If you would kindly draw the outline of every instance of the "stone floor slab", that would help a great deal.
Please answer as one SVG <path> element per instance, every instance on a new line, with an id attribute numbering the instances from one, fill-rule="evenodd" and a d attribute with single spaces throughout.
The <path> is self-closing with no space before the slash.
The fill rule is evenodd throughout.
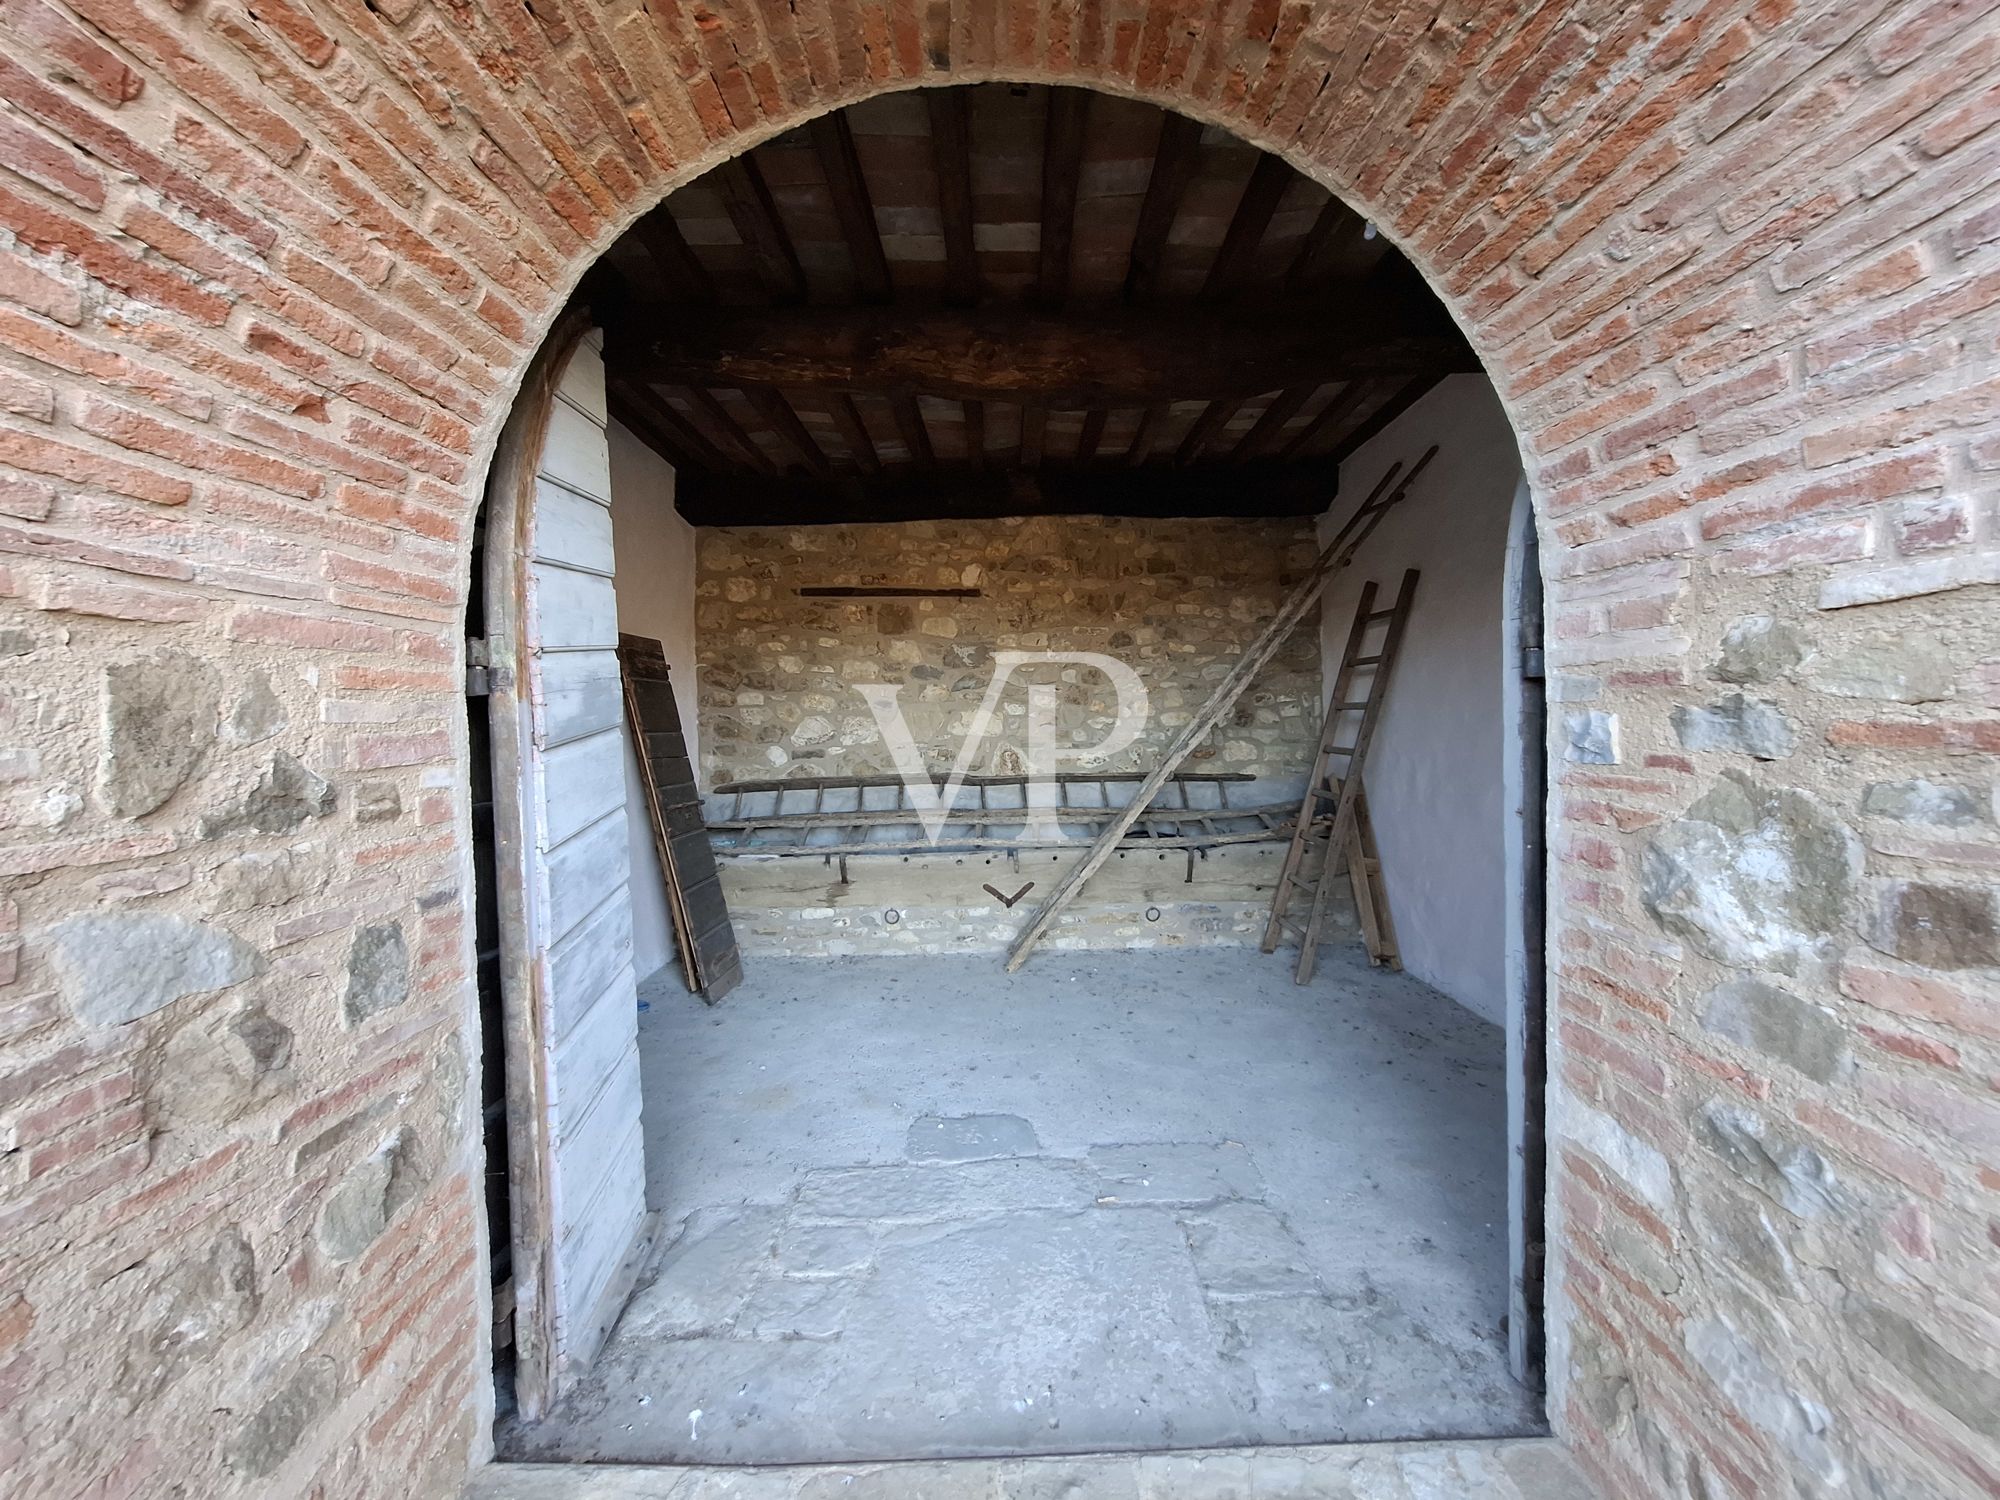
<path id="1" fill-rule="evenodd" d="M 1016 1115 L 995 1114 L 946 1117 L 926 1115 L 911 1123 L 906 1152 L 912 1161 L 960 1162 L 999 1157 L 1038 1155 L 1040 1147 L 1031 1123 Z"/>
<path id="2" fill-rule="evenodd" d="M 1224 1202 L 1202 1211 L 1189 1213 L 1182 1219 L 1199 1277 L 1208 1296 L 1226 1298 L 1274 1295 L 1315 1295 L 1320 1289 L 1305 1248 L 1278 1212 L 1260 1203 Z"/>
<path id="3" fill-rule="evenodd" d="M 1092 1203 L 1092 1178 L 1077 1162 L 1040 1157 L 820 1170 L 806 1173 L 795 1206 L 801 1218 L 864 1221 L 880 1224 L 931 1221 L 1042 1209 L 1080 1209 Z"/>
<path id="4" fill-rule="evenodd" d="M 1101 1204 L 1203 1206 L 1233 1199 L 1260 1199 L 1264 1194 L 1264 1183 L 1246 1148 L 1237 1143 L 1165 1142 L 1095 1146 L 1087 1159 L 1097 1178 L 1097 1201 Z"/>

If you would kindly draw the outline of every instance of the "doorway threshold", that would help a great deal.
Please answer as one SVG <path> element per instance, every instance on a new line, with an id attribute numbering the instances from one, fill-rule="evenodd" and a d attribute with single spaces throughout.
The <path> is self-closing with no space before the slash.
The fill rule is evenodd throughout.
<path id="1" fill-rule="evenodd" d="M 1563 1446 L 1552 1438 L 1227 1448 L 1170 1452 L 1101 1453 L 1060 1457 L 922 1460 L 853 1464 L 711 1467 L 494 1463 L 474 1473 L 465 1500 L 764 1500 L 1031 1500 L 1059 1496 L 1069 1500 L 1437 1500 L 1595 1500 L 1596 1494 Z"/>

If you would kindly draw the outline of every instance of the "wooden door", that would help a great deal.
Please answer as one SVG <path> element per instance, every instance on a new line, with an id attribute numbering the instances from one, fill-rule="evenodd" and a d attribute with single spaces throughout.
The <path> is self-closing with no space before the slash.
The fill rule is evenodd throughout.
<path id="1" fill-rule="evenodd" d="M 591 1361 L 621 1307 L 654 1221 L 646 1208 L 623 752 L 603 370 L 597 337 L 571 325 L 550 340 L 504 434 L 489 486 L 489 657 L 500 883 L 516 1305 L 516 1395 L 524 1418 L 538 1417 Z"/>

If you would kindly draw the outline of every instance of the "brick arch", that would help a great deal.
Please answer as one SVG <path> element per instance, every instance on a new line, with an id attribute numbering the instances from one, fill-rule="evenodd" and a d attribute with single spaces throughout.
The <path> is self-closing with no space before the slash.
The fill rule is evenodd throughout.
<path id="1" fill-rule="evenodd" d="M 1988 794 L 1999 733 L 1993 619 L 2000 130 L 1990 89 L 2000 25 L 1978 0 L 1705 0 L 1433 7 L 1368 0 L 802 1 L 794 6 L 190 0 L 26 0 L 0 15 L 0 227 L 0 637 L 34 700 L 8 731 L 21 786 L 0 895 L 0 1102 L 26 1168 L 0 1205 L 12 1293 L 2 1293 L 0 1469 L 52 1492 L 171 1475 L 211 1495 L 388 1487 L 452 1493 L 483 1431 L 476 1141 L 462 1106 L 469 948 L 455 626 L 480 475 L 513 390 L 579 274 L 639 210 L 753 140 L 880 89 L 1000 77 L 1088 85 L 1186 111 L 1280 154 L 1376 219 L 1435 284 L 1492 371 L 1522 441 L 1545 535 L 1555 693 L 1620 759 L 1557 761 L 1552 893 L 1555 1420 L 1617 1493 L 1774 1494 L 1793 1470 L 1945 1493 L 2000 1483 L 1995 1433 L 1965 1401 L 1987 1357 L 1959 1311 L 1990 1285 L 1996 931 Z M 421 1185 L 357 1254 L 325 1217 L 399 1123 Z M 198 1100 L 162 1085 L 158 1059 L 184 1048 L 233 1058 L 239 1083 Z M 1792 855 L 1791 873 L 1763 890 L 1718 870 L 1710 850 L 1748 834 Z M 216 995 L 115 981 L 196 954 Z M 287 1033 L 290 1061 L 232 1031 L 246 1009 Z M 194 1352 L 162 1355 L 166 1316 L 207 1318 Z M 188 743 L 137 763 L 132 713 Z M 258 1378 L 213 1398 L 219 1357 Z"/>

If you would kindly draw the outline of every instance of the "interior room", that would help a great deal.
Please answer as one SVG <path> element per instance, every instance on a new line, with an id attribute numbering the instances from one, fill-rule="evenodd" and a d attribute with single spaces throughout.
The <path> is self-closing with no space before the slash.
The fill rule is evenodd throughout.
<path id="1" fill-rule="evenodd" d="M 550 719 L 625 675 L 624 714 L 542 737 L 494 774 L 539 808 L 551 1004 L 541 1124 L 525 1128 L 521 1057 L 488 1068 L 495 1190 L 540 1150 L 558 1184 L 545 1275 L 570 1329 L 553 1359 L 513 1322 L 523 1219 L 494 1259 L 503 1413 L 521 1356 L 555 1371 L 501 1421 L 502 1454 L 544 1460 L 767 1463 L 1545 1432 L 1539 1389 L 1539 755 L 1538 575 L 1514 435 L 1472 352 L 1388 238 L 1303 175 L 1215 128 L 1109 94 L 988 83 L 873 98 L 773 139 L 680 190 L 627 233 L 583 288 L 593 321 L 557 383 L 519 611 L 539 624 L 528 691 Z M 495 1004 L 489 1047 L 530 1045 Z"/>

